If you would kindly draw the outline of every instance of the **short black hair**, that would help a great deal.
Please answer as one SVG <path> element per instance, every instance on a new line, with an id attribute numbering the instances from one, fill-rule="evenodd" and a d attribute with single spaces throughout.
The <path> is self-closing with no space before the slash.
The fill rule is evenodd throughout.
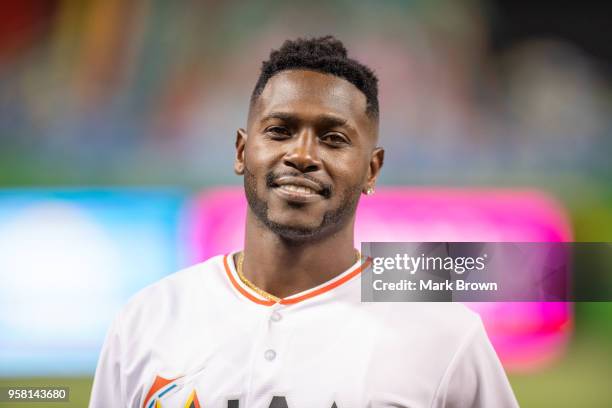
<path id="1" fill-rule="evenodd" d="M 269 79 L 281 71 L 292 69 L 304 69 L 334 75 L 344 79 L 356 86 L 366 96 L 366 113 L 377 120 L 379 115 L 378 94 L 378 79 L 371 69 L 355 60 L 347 57 L 347 51 L 342 42 L 329 34 L 328 36 L 308 39 L 286 40 L 280 48 L 271 52 L 268 60 L 262 63 L 261 73 L 251 96 L 251 103 L 255 102 L 262 92 Z"/>

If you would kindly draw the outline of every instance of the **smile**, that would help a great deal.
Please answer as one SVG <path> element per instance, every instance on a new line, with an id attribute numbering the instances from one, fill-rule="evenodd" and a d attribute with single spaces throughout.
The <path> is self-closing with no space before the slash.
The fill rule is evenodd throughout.
<path id="1" fill-rule="evenodd" d="M 312 179 L 290 175 L 290 176 L 285 175 L 275 179 L 269 185 L 275 193 L 285 200 L 296 203 L 308 203 L 318 201 L 329 197 L 329 190 L 323 184 Z"/>
<path id="2" fill-rule="evenodd" d="M 284 190 L 289 193 L 308 194 L 318 194 L 315 190 L 308 187 L 288 184 L 284 185 L 282 185 L 277 188 Z"/>
<path id="3" fill-rule="evenodd" d="M 318 201 L 324 198 L 319 192 L 310 186 L 301 185 L 305 183 L 295 184 L 288 182 L 284 182 L 280 184 L 277 184 L 272 190 L 279 196 L 286 201 L 296 203 L 310 203 Z"/>

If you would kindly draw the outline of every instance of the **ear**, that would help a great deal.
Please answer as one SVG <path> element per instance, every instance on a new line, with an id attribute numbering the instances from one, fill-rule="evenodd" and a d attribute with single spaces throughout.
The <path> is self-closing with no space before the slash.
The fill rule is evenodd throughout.
<path id="1" fill-rule="evenodd" d="M 246 143 L 248 136 L 244 129 L 241 128 L 237 130 L 235 145 L 236 151 L 234 166 L 234 172 L 238 175 L 244 175 L 244 160 Z"/>
<path id="2" fill-rule="evenodd" d="M 366 194 L 370 194 L 374 191 L 377 178 L 383 165 L 384 161 L 384 149 L 381 147 L 376 147 L 372 152 L 370 159 L 367 177 L 366 185 L 364 186 L 363 193 Z"/>

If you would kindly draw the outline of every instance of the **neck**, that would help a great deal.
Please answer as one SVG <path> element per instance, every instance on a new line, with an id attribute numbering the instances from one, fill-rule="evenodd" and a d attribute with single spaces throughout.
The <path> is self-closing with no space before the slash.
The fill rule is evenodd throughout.
<path id="1" fill-rule="evenodd" d="M 356 260 L 354 245 L 354 218 L 340 230 L 323 239 L 303 242 L 288 242 L 262 224 L 249 209 L 247 215 L 244 254 L 243 273 L 246 278 L 259 288 L 275 296 L 282 298 L 295 294 L 319 285 L 346 271 Z"/>

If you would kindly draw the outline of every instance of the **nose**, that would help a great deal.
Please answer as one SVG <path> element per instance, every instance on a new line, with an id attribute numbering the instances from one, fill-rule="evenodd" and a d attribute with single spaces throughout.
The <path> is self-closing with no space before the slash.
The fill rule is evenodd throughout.
<path id="1" fill-rule="evenodd" d="M 303 173 L 318 171 L 322 166 L 319 158 L 317 138 L 314 132 L 305 130 L 295 137 L 293 142 L 288 146 L 288 150 L 283 160 L 285 165 L 296 169 Z"/>

